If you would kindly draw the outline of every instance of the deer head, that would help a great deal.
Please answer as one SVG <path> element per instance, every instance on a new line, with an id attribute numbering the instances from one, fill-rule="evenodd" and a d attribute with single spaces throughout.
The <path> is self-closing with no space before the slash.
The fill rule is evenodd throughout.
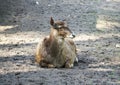
<path id="1" fill-rule="evenodd" d="M 56 36 L 61 36 L 63 38 L 69 37 L 70 38 L 74 38 L 75 36 L 67 26 L 65 23 L 66 22 L 60 21 L 56 21 L 55 23 L 52 17 L 51 16 L 50 23 L 51 27 L 52 25 L 51 31 L 51 35 Z"/>

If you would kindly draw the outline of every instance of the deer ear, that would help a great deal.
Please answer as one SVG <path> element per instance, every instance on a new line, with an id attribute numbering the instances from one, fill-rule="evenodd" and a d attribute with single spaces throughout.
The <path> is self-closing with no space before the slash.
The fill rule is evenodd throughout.
<path id="1" fill-rule="evenodd" d="M 67 21 L 64 22 L 66 27 L 68 27 Z"/>
<path id="2" fill-rule="evenodd" d="M 65 18 L 64 20 L 61 21 L 63 21 L 65 26 L 67 27 L 68 26 L 67 21 Z"/>
<path id="3" fill-rule="evenodd" d="M 51 16 L 50 23 L 53 27 L 54 24 L 54 21 L 52 17 Z"/>

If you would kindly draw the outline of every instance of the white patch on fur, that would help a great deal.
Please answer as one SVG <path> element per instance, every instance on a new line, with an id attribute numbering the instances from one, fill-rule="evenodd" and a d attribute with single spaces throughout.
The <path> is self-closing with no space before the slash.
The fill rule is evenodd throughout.
<path id="1" fill-rule="evenodd" d="M 75 61 L 76 62 L 78 63 L 78 58 L 76 56 Z"/>
<path id="2" fill-rule="evenodd" d="M 58 28 L 61 28 L 63 26 L 59 25 Z"/>
<path id="3" fill-rule="evenodd" d="M 70 66 L 70 68 L 74 66 L 72 63 Z"/>

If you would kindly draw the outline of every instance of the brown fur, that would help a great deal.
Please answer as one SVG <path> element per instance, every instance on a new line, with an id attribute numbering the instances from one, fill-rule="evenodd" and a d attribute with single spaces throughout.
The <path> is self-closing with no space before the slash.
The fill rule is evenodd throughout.
<path id="1" fill-rule="evenodd" d="M 71 34 L 71 32 L 69 28 L 65 26 L 65 23 L 61 21 L 55 22 L 54 21 L 52 18 L 51 19 L 50 23 L 52 27 L 51 26 L 51 31 L 49 36 L 44 38 L 44 40 L 38 44 L 37 48 L 36 53 L 35 59 L 38 64 L 42 67 L 59 67 L 57 68 L 65 66 L 67 68 L 74 67 L 72 66 L 75 60 L 76 56 L 76 48 L 74 43 L 72 39 L 66 38 L 67 36 Z"/>

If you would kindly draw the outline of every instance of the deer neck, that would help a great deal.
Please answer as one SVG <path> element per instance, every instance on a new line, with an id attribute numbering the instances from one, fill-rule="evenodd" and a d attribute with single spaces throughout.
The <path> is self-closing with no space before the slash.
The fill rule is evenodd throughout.
<path id="1" fill-rule="evenodd" d="M 54 56 L 58 56 L 59 53 L 63 45 L 64 41 L 65 40 L 61 38 L 63 37 L 58 36 L 57 30 L 51 29 L 50 36 L 50 43 L 51 55 Z"/>
<path id="2" fill-rule="evenodd" d="M 57 30 L 56 30 L 53 28 L 51 28 L 50 35 L 50 41 L 53 41 L 58 39 L 58 34 Z"/>

